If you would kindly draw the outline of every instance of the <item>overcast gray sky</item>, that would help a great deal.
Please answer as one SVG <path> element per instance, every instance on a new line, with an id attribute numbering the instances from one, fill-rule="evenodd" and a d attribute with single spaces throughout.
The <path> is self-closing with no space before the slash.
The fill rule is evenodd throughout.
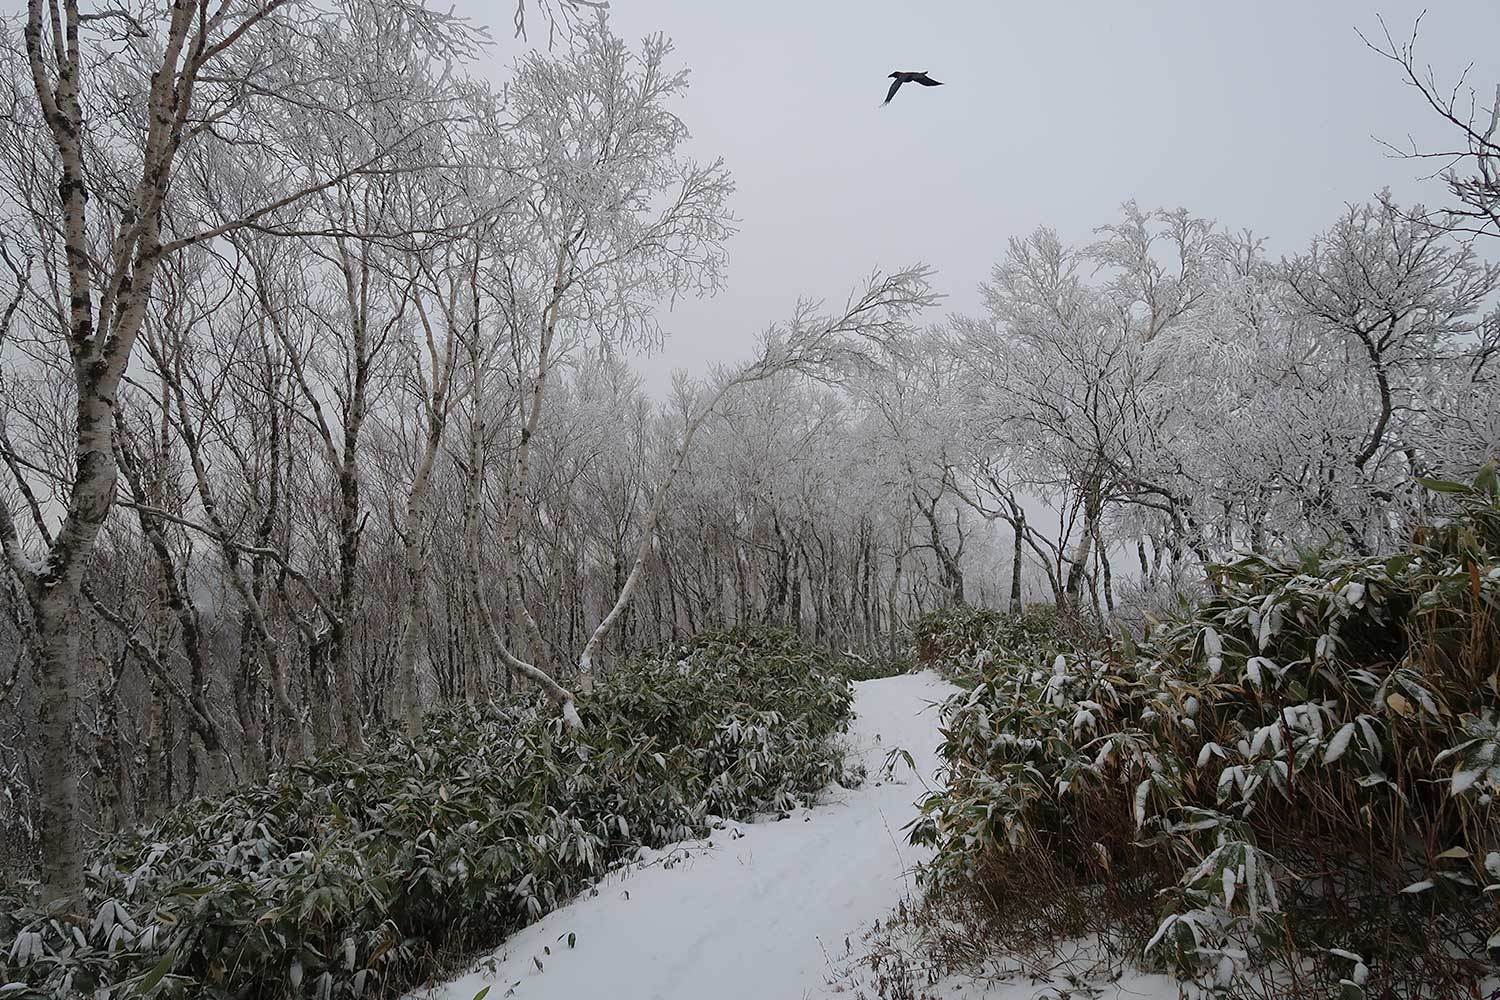
<path id="1" fill-rule="evenodd" d="M 667 347 L 641 366 L 659 387 L 673 366 L 694 370 L 748 353 L 758 330 L 788 314 L 800 294 L 840 299 L 865 272 L 921 260 L 936 266 L 947 312 L 977 310 L 977 290 L 1008 239 L 1045 223 L 1080 241 L 1132 197 L 1145 208 L 1182 206 L 1234 229 L 1251 228 L 1271 238 L 1275 252 L 1292 252 L 1332 221 L 1345 201 L 1363 201 L 1387 184 L 1402 201 L 1434 197 L 1437 187 L 1421 183 L 1422 165 L 1389 157 L 1375 138 L 1440 142 L 1447 135 L 1390 63 L 1366 49 L 1354 30 L 1379 33 L 1378 14 L 1402 37 L 1424 6 L 1412 0 L 1267 0 L 1252 2 L 1073 0 L 1055 2 L 874 0 L 612 0 L 614 32 L 630 40 L 658 30 L 671 37 L 693 83 L 678 110 L 692 131 L 695 157 L 724 156 L 739 186 L 732 205 L 742 227 L 731 243 L 728 287 L 714 299 L 681 303 L 664 318 Z M 1493 0 L 1428 0 L 1418 52 L 1447 81 L 1471 64 L 1482 95 L 1500 82 L 1500 4 Z M 458 9 L 496 29 L 495 60 L 507 65 L 519 49 L 507 34 L 510 4 L 465 0 Z M 928 70 L 943 88 L 906 87 L 882 110 L 887 74 L 895 69 Z"/>

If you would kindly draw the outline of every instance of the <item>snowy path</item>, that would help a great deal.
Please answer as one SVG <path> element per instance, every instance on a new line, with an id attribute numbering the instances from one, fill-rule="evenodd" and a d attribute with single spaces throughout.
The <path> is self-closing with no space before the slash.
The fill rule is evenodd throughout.
<path id="1" fill-rule="evenodd" d="M 706 841 L 683 845 L 611 875 L 598 886 L 598 895 L 580 898 L 514 935 L 469 975 L 424 994 L 439 1000 L 471 1000 L 487 986 L 487 1000 L 568 1000 L 593 996 L 629 1000 L 737 1000 L 790 1000 L 823 996 L 831 957 L 844 954 L 846 936 L 856 945 L 867 926 L 886 915 L 910 889 L 908 870 L 923 854 L 906 843 L 900 829 L 914 816 L 913 802 L 937 767 L 936 703 L 953 690 L 932 673 L 922 673 L 856 684 L 855 719 L 848 738 L 870 774 L 863 788 L 830 791 L 819 805 L 780 821 L 728 825 Z M 880 779 L 886 756 L 896 746 L 910 751 L 918 767 L 916 776 L 901 762 L 894 782 Z"/>

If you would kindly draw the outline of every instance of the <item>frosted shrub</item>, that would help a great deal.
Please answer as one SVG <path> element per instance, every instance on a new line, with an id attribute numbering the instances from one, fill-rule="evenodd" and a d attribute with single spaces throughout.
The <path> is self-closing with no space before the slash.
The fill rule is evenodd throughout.
<path id="1" fill-rule="evenodd" d="M 323 755 L 219 800 L 193 802 L 138 833 L 113 839 L 88 873 L 87 914 L 43 915 L 25 907 L 21 890 L 0 893 L 0 998 L 161 996 L 205 998 L 385 997 L 418 983 L 468 949 L 491 943 L 565 901 L 644 845 L 655 846 L 705 833 L 713 816 L 738 817 L 807 800 L 829 781 L 845 777 L 831 737 L 848 725 L 851 691 L 829 656 L 782 632 L 740 631 L 707 635 L 614 672 L 580 705 L 584 727 L 576 732 L 528 703 L 460 707 L 429 717 L 416 740 L 392 734 L 364 756 Z"/>
<path id="2" fill-rule="evenodd" d="M 991 609 L 957 606 L 929 613 L 915 623 L 913 630 L 918 665 L 934 667 L 965 687 L 977 682 L 985 667 L 1000 650 L 1013 661 L 1028 661 L 1055 651 L 1061 625 L 1055 608 L 1048 604 L 1036 604 L 1019 613 L 1007 613 Z"/>
<path id="3" fill-rule="evenodd" d="M 1500 789 L 1500 492 L 1492 465 L 1471 485 L 1428 483 L 1453 501 L 1453 514 L 1419 531 L 1405 552 L 1381 559 L 1309 555 L 1291 564 L 1249 557 L 1215 568 L 1217 591 L 1190 614 L 1150 629 L 1145 637 L 1043 655 L 997 647 L 979 661 L 977 681 L 945 707 L 947 790 L 927 798 L 911 839 L 938 847 L 929 882 L 985 900 L 994 931 L 1037 946 L 1088 933 L 1103 934 L 1138 964 L 1167 969 L 1202 988 L 1241 994 L 1314 996 L 1461 995 L 1500 967 L 1500 835 L 1494 796 Z"/>

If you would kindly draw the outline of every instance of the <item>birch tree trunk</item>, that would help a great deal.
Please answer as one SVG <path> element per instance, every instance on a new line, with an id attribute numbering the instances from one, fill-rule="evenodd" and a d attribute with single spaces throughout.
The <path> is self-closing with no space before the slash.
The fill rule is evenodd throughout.
<path id="1" fill-rule="evenodd" d="M 669 493 L 687 458 L 698 430 L 712 414 L 729 389 L 741 383 L 734 382 L 718 391 L 710 402 L 689 420 L 668 471 L 658 486 L 642 528 L 642 537 L 629 573 L 619 590 L 615 602 L 591 635 L 578 661 L 579 673 L 586 675 L 593 671 L 593 660 L 613 626 L 624 613 L 641 578 L 644 566 L 651 551 L 657 525 L 665 508 Z"/>
<path id="2" fill-rule="evenodd" d="M 539 688 L 561 711 L 570 727 L 580 725 L 573 694 L 561 686 L 545 671 L 513 654 L 500 634 L 484 592 L 482 568 L 481 509 L 488 437 L 487 422 L 484 418 L 480 376 L 484 369 L 477 343 L 470 348 L 477 355 L 470 394 L 471 416 L 463 516 L 466 557 L 463 561 L 467 585 L 474 608 L 474 619 L 480 639 L 492 657 L 503 665 L 509 674 L 518 676 Z M 513 583 L 519 588 L 522 577 L 519 570 L 501 574 L 507 586 Z M 521 599 L 518 594 L 510 598 L 511 608 L 521 608 Z M 508 566 L 513 560 L 508 550 L 501 554 Z M 522 441 L 528 443 L 530 436 L 523 427 Z M 514 516 L 519 523 L 519 499 Z M 507 521 L 512 513 L 507 509 Z M 539 411 L 533 414 L 539 420 Z"/>
<path id="3" fill-rule="evenodd" d="M 1012 555 L 1009 608 L 1012 613 L 1019 614 L 1023 609 L 1022 591 L 1023 544 L 1026 524 L 1024 511 L 1017 507 L 1013 514 L 1013 551 Z"/>
<path id="4" fill-rule="evenodd" d="M 56 214 L 36 206 L 36 226 L 57 234 L 66 270 L 66 333 L 75 393 L 72 467 L 65 486 L 66 508 L 38 567 L 26 556 L 11 513 L 0 503 L 0 545 L 13 572 L 22 579 L 35 626 L 43 774 L 40 812 L 44 850 L 40 896 L 45 903 L 77 901 L 83 883 L 73 729 L 78 668 L 76 627 L 84 572 L 114 500 L 117 474 L 112 438 L 117 394 L 139 335 L 159 265 L 171 253 L 248 226 L 334 182 L 313 178 L 302 190 L 278 191 L 268 202 L 235 219 L 162 243 L 162 224 L 178 156 L 184 141 L 217 142 L 219 134 L 190 121 L 200 79 L 216 89 L 215 117 L 255 100 L 278 100 L 274 86 L 253 78 L 270 59 L 226 69 L 235 79 L 204 72 L 227 64 L 227 51 L 265 26 L 271 15 L 295 0 L 269 0 L 210 8 L 198 3 L 178 2 L 140 14 L 155 21 L 153 32 L 140 27 L 129 12 L 108 9 L 85 13 L 71 0 L 27 0 L 22 35 L 33 92 L 55 154 L 58 174 Z M 87 57 L 81 35 L 85 22 L 118 17 L 152 40 L 145 46 L 102 56 L 99 62 L 118 61 L 146 82 L 144 121 L 124 109 L 112 124 L 128 133 L 123 136 L 93 125 L 82 100 Z M 140 161 L 107 192 L 90 192 L 84 152 L 104 158 L 115 141 L 134 150 Z M 387 153 L 382 149 L 370 160 L 342 171 L 344 178 L 366 169 Z M 97 218 L 88 209 L 94 193 L 103 194 Z"/>
<path id="5" fill-rule="evenodd" d="M 97 290 L 87 208 L 89 194 L 83 161 L 84 117 L 80 93 L 83 69 L 79 10 L 71 2 L 63 12 L 42 0 L 28 0 L 24 37 L 34 90 L 59 159 L 60 177 L 57 188 L 68 285 L 68 344 L 76 390 L 73 467 L 66 512 L 38 568 L 32 568 L 21 552 L 13 524 L 0 530 L 12 568 L 22 574 L 35 621 L 42 769 L 40 817 L 43 831 L 42 902 L 74 902 L 81 894 L 83 873 L 74 726 L 78 677 L 78 604 L 84 569 L 113 503 L 116 472 L 111 440 L 116 392 L 141 325 L 162 248 L 158 238 L 162 208 L 197 70 L 193 57 L 178 67 L 196 11 L 190 4 L 177 5 L 164 35 L 162 62 L 152 81 L 142 169 L 130 210 L 114 233 Z M 44 6 L 50 10 L 51 46 L 44 41 Z"/>
<path id="6" fill-rule="evenodd" d="M 401 686 L 406 730 L 412 738 L 420 733 L 421 711 L 416 660 L 418 638 L 425 625 L 425 604 L 428 569 L 429 496 L 433 471 L 445 431 L 449 413 L 450 387 L 456 358 L 455 329 L 457 318 L 452 309 L 452 298 L 442 325 L 441 348 L 431 320 L 419 297 L 415 305 L 424 330 L 430 371 L 421 381 L 424 430 L 417 466 L 409 492 L 402 531 L 405 579 L 407 598 L 397 657 L 397 668 Z M 474 324 L 478 323 L 477 288 L 473 296 Z"/>

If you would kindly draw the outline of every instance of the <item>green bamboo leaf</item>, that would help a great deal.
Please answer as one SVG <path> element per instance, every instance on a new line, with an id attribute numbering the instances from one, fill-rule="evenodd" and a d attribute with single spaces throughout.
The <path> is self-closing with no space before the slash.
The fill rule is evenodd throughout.
<path id="1" fill-rule="evenodd" d="M 1497 473 L 1497 465 L 1493 460 L 1486 463 L 1477 473 L 1474 484 L 1474 490 L 1493 496 L 1500 495 L 1500 473 Z"/>
<path id="2" fill-rule="evenodd" d="M 161 982 L 170 971 L 175 960 L 175 951 L 169 951 L 156 966 L 151 969 L 137 984 L 134 996 L 145 996 L 151 993 Z"/>
<path id="3" fill-rule="evenodd" d="M 1474 491 L 1474 487 L 1466 484 L 1437 479 L 1418 477 L 1417 482 L 1424 488 L 1432 492 L 1452 494 L 1466 494 Z"/>

